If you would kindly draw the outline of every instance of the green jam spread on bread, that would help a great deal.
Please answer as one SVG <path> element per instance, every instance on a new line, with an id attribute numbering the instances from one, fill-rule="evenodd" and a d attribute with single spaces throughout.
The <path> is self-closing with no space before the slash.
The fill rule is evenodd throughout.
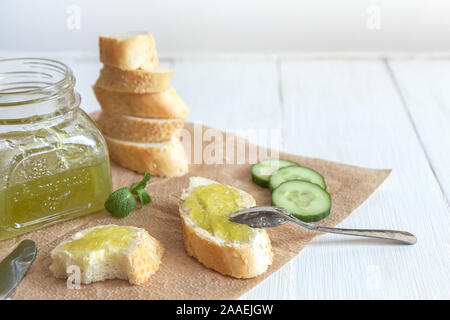
<path id="1" fill-rule="evenodd" d="M 133 238 L 135 232 L 132 228 L 125 226 L 110 225 L 102 228 L 96 228 L 79 238 L 68 242 L 63 245 L 60 249 L 71 255 L 74 260 L 79 260 L 80 264 L 89 263 L 89 261 L 83 261 L 88 258 L 92 260 L 120 252 L 122 249 L 129 247 L 130 242 Z"/>
<path id="2" fill-rule="evenodd" d="M 244 200 L 240 192 L 233 188 L 219 184 L 211 184 L 205 185 L 197 186 L 185 200 L 185 206 L 190 209 L 190 216 L 197 224 L 201 228 L 207 231 L 216 237 L 229 242 L 235 241 L 244 242 L 248 241 L 252 229 L 245 225 L 235 223 L 228 220 L 228 216 L 232 213 L 245 208 L 243 206 Z"/>

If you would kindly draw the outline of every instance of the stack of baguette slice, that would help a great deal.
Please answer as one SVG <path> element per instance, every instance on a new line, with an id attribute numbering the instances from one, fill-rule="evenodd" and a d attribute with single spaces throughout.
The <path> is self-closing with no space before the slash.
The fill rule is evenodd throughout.
<path id="1" fill-rule="evenodd" d="M 104 64 L 93 90 L 101 107 L 102 111 L 97 119 L 97 123 L 105 138 L 108 145 L 110 157 L 113 161 L 129 169 L 142 173 L 148 171 L 153 175 L 170 177 L 183 175 L 188 171 L 188 167 L 186 155 L 180 141 L 180 131 L 189 112 L 183 101 L 171 85 L 173 74 L 173 69 L 160 66 L 153 37 L 149 32 L 128 32 L 109 36 L 100 36 L 99 40 L 100 54 L 100 61 Z"/>

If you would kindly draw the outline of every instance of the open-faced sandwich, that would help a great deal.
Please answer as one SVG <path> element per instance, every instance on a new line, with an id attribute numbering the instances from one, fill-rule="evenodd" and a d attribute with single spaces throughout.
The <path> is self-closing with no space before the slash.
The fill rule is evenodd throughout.
<path id="1" fill-rule="evenodd" d="M 222 274 L 238 278 L 249 278 L 257 276 L 265 272 L 272 263 L 273 257 L 269 236 L 264 229 L 256 229 L 229 221 L 227 216 L 236 211 L 254 206 L 256 202 L 251 195 L 239 189 L 221 184 L 212 180 L 200 177 L 191 177 L 187 188 L 183 191 L 179 205 L 185 248 L 188 254 L 196 259 L 207 267 L 215 270 Z"/>
<path id="2" fill-rule="evenodd" d="M 144 284 L 159 268 L 164 250 L 163 246 L 145 230 L 137 227 L 113 225 L 101 225 L 78 232 L 70 239 L 59 244 L 51 253 L 52 262 L 50 269 L 56 278 L 67 278 L 69 267 L 74 265 L 80 269 L 80 282 L 84 284 L 111 279 L 122 279 L 127 280 L 132 284 Z"/>

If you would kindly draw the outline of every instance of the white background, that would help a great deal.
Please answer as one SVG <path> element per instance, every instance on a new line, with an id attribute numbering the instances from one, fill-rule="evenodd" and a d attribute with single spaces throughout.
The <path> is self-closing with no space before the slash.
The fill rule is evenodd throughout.
<path id="1" fill-rule="evenodd" d="M 0 5 L 0 51 L 79 51 L 97 53 L 97 38 L 99 34 L 130 30 L 148 30 L 154 33 L 160 54 L 211 52 L 331 52 L 335 51 L 380 52 L 420 52 L 450 51 L 450 2 L 446 0 L 231 0 L 224 1 L 212 0 L 156 0 L 150 1 L 128 0 L 124 1 L 102 0 L 39 0 L 1 0 Z M 80 29 L 68 26 L 68 17 L 79 9 L 80 15 Z M 379 28 L 367 28 L 374 11 L 379 10 Z"/>
<path id="2" fill-rule="evenodd" d="M 342 223 L 339 227 L 397 229 L 410 231 L 419 238 L 415 246 L 399 246 L 377 241 L 331 235 L 316 237 L 303 251 L 284 267 L 242 297 L 246 299 L 399 299 L 450 298 L 450 173 L 450 21 L 449 0 L 404 0 L 376 1 L 356 0 L 270 1 L 266 0 L 186 1 L 118 1 L 9 1 L 1 0 L 0 5 L 0 56 L 29 56 L 52 57 L 69 64 L 77 78 L 77 89 L 82 97 L 82 108 L 89 112 L 100 110 L 92 89 L 101 67 L 97 55 L 98 34 L 137 29 L 149 30 L 154 34 L 162 63 L 175 69 L 172 83 L 191 111 L 188 119 L 223 129 L 267 128 L 281 130 L 283 138 L 282 151 L 372 168 L 392 168 L 392 173 L 374 194 Z M 378 27 L 373 28 L 370 11 L 379 8 Z M 73 25 L 73 8 L 80 11 L 79 30 Z"/>

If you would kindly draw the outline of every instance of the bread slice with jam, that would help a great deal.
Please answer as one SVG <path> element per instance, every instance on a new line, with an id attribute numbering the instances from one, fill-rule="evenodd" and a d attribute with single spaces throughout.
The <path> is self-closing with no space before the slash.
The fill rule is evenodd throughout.
<path id="1" fill-rule="evenodd" d="M 195 258 L 204 265 L 222 274 L 237 278 L 251 278 L 260 275 L 266 271 L 273 261 L 273 255 L 270 240 L 266 230 L 253 228 L 229 221 L 228 216 L 233 212 L 254 206 L 256 202 L 251 195 L 234 187 L 223 185 L 218 182 L 201 177 L 191 177 L 187 188 L 183 190 L 179 204 L 179 210 L 185 247 L 187 254 Z"/>
<path id="2" fill-rule="evenodd" d="M 70 239 L 61 243 L 51 251 L 52 262 L 50 269 L 56 278 L 67 278 L 78 266 L 80 273 L 80 282 L 84 284 L 111 279 L 122 279 L 127 280 L 132 284 L 143 284 L 159 269 L 164 250 L 162 244 L 150 235 L 145 229 L 129 226 L 107 225 L 101 225 L 78 232 Z"/>

